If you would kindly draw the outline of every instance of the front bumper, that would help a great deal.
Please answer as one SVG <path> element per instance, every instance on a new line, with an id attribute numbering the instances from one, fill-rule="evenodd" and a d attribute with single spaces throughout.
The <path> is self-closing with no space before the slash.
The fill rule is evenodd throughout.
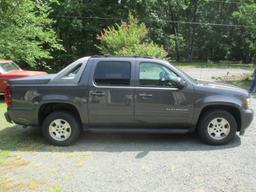
<path id="1" fill-rule="evenodd" d="M 254 113 L 252 109 L 245 109 L 241 111 L 241 122 L 240 135 L 244 135 L 246 127 L 247 128 L 248 128 L 252 121 L 254 116 Z"/>
<path id="2" fill-rule="evenodd" d="M 12 123 L 14 122 L 12 121 L 9 114 L 7 113 L 9 112 L 5 112 L 4 115 L 7 122 Z"/>

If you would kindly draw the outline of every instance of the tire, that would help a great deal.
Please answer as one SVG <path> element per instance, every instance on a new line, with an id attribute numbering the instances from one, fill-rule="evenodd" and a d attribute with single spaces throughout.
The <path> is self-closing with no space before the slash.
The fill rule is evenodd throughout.
<path id="1" fill-rule="evenodd" d="M 43 135 L 48 141 L 50 143 L 57 146 L 67 146 L 73 144 L 78 138 L 80 134 L 80 123 L 78 119 L 68 112 L 66 111 L 57 111 L 50 113 L 44 120 L 42 126 Z"/>
<path id="2" fill-rule="evenodd" d="M 233 115 L 228 112 L 224 110 L 214 110 L 207 112 L 200 120 L 198 127 L 198 131 L 199 135 L 204 142 L 211 145 L 223 145 L 228 143 L 234 139 L 236 135 L 237 129 L 237 124 L 236 120 Z"/>

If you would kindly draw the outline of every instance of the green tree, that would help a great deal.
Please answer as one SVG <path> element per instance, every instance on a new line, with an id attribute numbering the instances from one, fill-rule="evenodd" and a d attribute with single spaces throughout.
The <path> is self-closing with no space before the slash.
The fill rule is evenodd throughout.
<path id="1" fill-rule="evenodd" d="M 61 50 L 62 48 L 58 40 L 55 32 L 52 27 L 54 21 L 48 17 L 51 12 L 50 2 L 51 3 L 57 2 L 53 0 L 33 1 L 35 0 L 0 0 L 0 58 L 8 59 L 12 59 L 24 62 L 32 66 L 38 65 L 38 63 L 43 64 L 41 59 L 48 59 L 52 58 L 51 52 L 55 50 Z"/>
<path id="2" fill-rule="evenodd" d="M 221 1 L 195 0 L 141 0 L 131 0 L 129 1 L 122 1 L 125 6 L 130 8 L 130 10 L 133 14 L 137 15 L 139 20 L 145 23 L 148 28 L 150 28 L 150 37 L 155 43 L 164 45 L 164 48 L 168 51 L 168 55 L 177 60 L 190 60 L 194 59 L 199 60 L 212 60 L 216 61 L 223 60 L 233 60 L 237 61 L 250 62 L 252 56 L 248 49 L 247 37 L 248 29 L 240 27 L 241 22 L 236 20 L 232 15 L 235 11 L 238 11 L 241 4 L 246 1 L 239 0 L 233 1 L 226 0 Z M 245 0 L 252 4 L 253 0 Z M 182 38 L 182 45 L 180 41 Z M 212 25 L 207 23 L 212 23 Z"/>
<path id="3" fill-rule="evenodd" d="M 151 56 L 159 58 L 165 58 L 167 54 L 165 50 L 161 47 L 153 43 L 148 37 L 148 30 L 144 23 L 140 23 L 136 18 L 131 15 L 129 15 L 128 21 L 120 24 L 116 24 L 116 25 L 103 30 L 103 32 L 99 34 L 97 38 L 100 40 L 100 45 L 97 46 L 102 54 L 118 55 L 127 56 L 137 55 L 146 56 Z"/>
<path id="4" fill-rule="evenodd" d="M 253 58 L 252 61 L 253 59 L 255 64 L 256 62 L 256 57 L 255 59 L 256 53 L 256 3 L 243 3 L 239 8 L 239 10 L 233 13 L 233 16 L 239 20 L 245 27 L 247 30 L 247 32 L 245 36 L 244 35 L 245 42 L 248 48 L 248 55 L 249 55 Z"/>
<path id="5" fill-rule="evenodd" d="M 55 60 L 55 68 L 61 68 L 66 65 L 78 58 L 88 55 L 100 54 L 95 44 L 99 43 L 96 37 L 103 29 L 116 23 L 120 21 L 120 18 L 127 18 L 128 14 L 123 5 L 117 0 L 110 1 L 102 0 L 93 1 L 93 0 L 74 1 L 68 0 L 62 0 L 57 4 L 53 4 L 53 11 L 50 16 L 56 21 L 54 27 L 58 34 L 59 38 L 63 41 L 63 45 L 66 51 L 67 52 L 57 52 L 54 54 Z"/>
<path id="6" fill-rule="evenodd" d="M 154 42 L 160 45 L 163 45 L 166 50 L 168 51 L 168 55 L 177 60 L 180 60 L 180 52 L 182 51 L 180 45 L 178 41 L 183 35 L 180 30 L 178 23 L 174 23 L 169 21 L 174 21 L 183 20 L 183 16 L 182 12 L 187 8 L 187 3 L 183 0 L 171 0 L 173 1 L 165 0 L 133 0 L 126 2 L 128 7 L 129 7 L 134 15 L 138 15 L 138 19 L 146 24 L 146 25 L 150 30 L 149 35 Z M 184 51 L 184 46 L 183 49 Z"/>
<path id="7" fill-rule="evenodd" d="M 74 1 L 68 0 L 62 0 L 57 4 L 50 4 L 54 11 L 49 15 L 55 21 L 54 28 L 62 41 L 66 52 L 54 52 L 54 63 L 55 69 L 60 68 L 78 58 L 87 55 L 99 54 L 100 53 L 95 44 L 100 45 L 100 40 L 96 37 L 102 30 L 119 22 L 127 20 L 129 12 L 136 16 L 138 21 L 145 24 L 146 28 L 149 29 L 147 35 L 155 45 L 163 46 L 168 53 L 168 57 L 178 60 L 211 60 L 216 61 L 227 60 L 251 62 L 253 55 L 252 47 L 255 45 L 254 36 L 252 32 L 252 27 L 241 27 L 240 24 L 250 26 L 256 21 L 251 19 L 245 20 L 232 14 L 235 12 L 242 12 L 247 18 L 253 18 L 255 11 L 251 12 L 248 7 L 248 14 L 239 9 L 246 3 L 255 6 L 255 1 L 251 0 L 238 0 L 234 1 L 230 0 L 166 0 L 111 0 L 113 1 L 99 0 L 95 1 L 91 0 Z M 139 49 L 134 47 L 124 50 L 127 54 Z"/>

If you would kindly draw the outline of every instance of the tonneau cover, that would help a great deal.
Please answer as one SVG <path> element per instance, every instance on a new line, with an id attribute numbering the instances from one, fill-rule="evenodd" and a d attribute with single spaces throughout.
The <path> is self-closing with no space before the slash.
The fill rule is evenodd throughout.
<path id="1" fill-rule="evenodd" d="M 56 74 L 50 74 L 48 75 L 44 75 L 36 76 L 26 77 L 22 78 L 12 79 L 8 81 L 8 84 L 12 85 L 21 84 L 46 84 L 56 76 Z"/>

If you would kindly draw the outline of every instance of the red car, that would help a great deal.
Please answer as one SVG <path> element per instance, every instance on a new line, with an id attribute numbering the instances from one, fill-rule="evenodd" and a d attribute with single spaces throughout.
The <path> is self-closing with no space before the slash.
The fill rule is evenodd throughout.
<path id="1" fill-rule="evenodd" d="M 15 63 L 11 60 L 0 60 L 0 93 L 3 93 L 5 89 L 6 85 L 6 81 L 10 79 L 25 77 L 40 75 L 44 75 L 48 73 L 41 71 L 31 71 L 23 70 Z"/>

